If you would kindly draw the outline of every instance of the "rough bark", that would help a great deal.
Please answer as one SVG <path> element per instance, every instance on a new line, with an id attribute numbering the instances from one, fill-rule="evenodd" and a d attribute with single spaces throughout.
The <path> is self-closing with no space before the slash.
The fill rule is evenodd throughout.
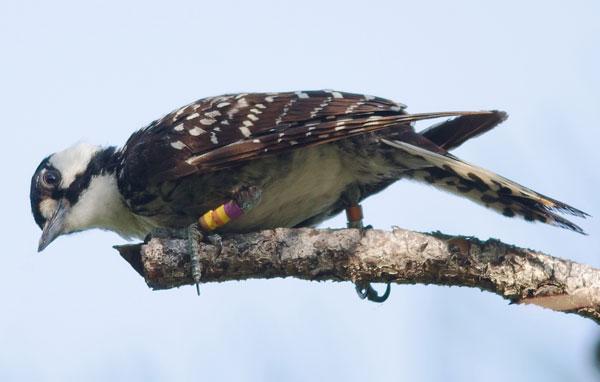
<path id="1" fill-rule="evenodd" d="M 579 314 L 600 323 L 600 270 L 570 261 L 550 256 L 533 250 L 520 248 L 491 239 L 484 242 L 471 237 L 449 236 L 439 233 L 424 234 L 398 229 L 392 231 L 344 229 L 338 230 L 304 229 L 277 229 L 254 233 L 224 236 L 221 249 L 206 243 L 200 243 L 201 279 L 203 283 L 258 278 L 291 277 L 315 281 L 387 282 L 401 284 L 431 284 L 475 287 L 498 294 L 514 303 L 534 304 L 557 311 Z M 194 283 L 191 271 L 190 258 L 185 240 L 169 238 L 151 238 L 147 243 L 116 247 L 124 258 L 144 277 L 148 285 L 154 289 L 165 289 Z"/>

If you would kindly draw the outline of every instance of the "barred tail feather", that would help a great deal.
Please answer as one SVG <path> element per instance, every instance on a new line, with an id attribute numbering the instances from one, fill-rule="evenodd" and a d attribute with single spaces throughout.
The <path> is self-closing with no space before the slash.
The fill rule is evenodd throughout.
<path id="1" fill-rule="evenodd" d="M 414 157 L 423 161 L 423 167 L 408 171 L 406 175 L 420 181 L 426 182 L 434 186 L 460 195 L 510 217 L 519 216 L 528 221 L 538 221 L 548 224 L 572 230 L 582 234 L 586 233 L 579 227 L 556 213 L 564 213 L 584 218 L 589 215 L 584 212 L 559 201 L 538 193 L 492 172 L 462 161 L 450 154 L 442 155 L 401 141 L 382 139 L 383 143 L 401 150 Z"/>

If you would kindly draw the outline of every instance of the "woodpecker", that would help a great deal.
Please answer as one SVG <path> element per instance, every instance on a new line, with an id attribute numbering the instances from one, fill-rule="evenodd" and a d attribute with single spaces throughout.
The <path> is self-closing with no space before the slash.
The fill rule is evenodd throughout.
<path id="1" fill-rule="evenodd" d="M 350 227 L 362 228 L 361 201 L 401 179 L 412 179 L 464 197 L 507 216 L 545 223 L 583 233 L 581 228 L 558 214 L 564 213 L 586 218 L 584 212 L 518 184 L 494 173 L 461 160 L 448 152 L 467 140 L 488 131 L 506 119 L 506 113 L 499 111 L 407 113 L 404 105 L 379 97 L 328 90 L 273 93 L 253 93 L 231 94 L 201 99 L 175 110 L 134 133 L 121 148 L 95 146 L 81 143 L 46 157 L 37 168 L 31 180 L 31 209 L 36 222 L 43 231 L 39 244 L 40 252 L 59 236 L 93 228 L 113 231 L 125 238 L 143 238 L 155 230 L 180 230 L 193 227 L 189 232 L 240 233 L 280 227 L 301 227 L 314 226 L 346 209 Z M 414 122 L 442 117 L 449 118 L 420 132 L 415 131 Z M 359 286 L 362 296 L 377 300 L 367 283 Z"/>

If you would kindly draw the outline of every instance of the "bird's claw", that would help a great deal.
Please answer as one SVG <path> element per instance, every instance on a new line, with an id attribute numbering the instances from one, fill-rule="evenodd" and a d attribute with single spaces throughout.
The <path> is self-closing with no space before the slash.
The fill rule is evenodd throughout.
<path id="1" fill-rule="evenodd" d="M 388 298 L 391 292 L 391 284 L 389 283 L 387 284 L 385 292 L 380 296 L 377 291 L 372 287 L 371 283 L 357 283 L 355 287 L 358 295 L 361 299 L 366 299 L 373 302 L 381 303 L 385 302 Z"/>
<path id="2" fill-rule="evenodd" d="M 187 237 L 188 253 L 190 254 L 191 270 L 193 279 L 196 287 L 197 295 L 200 295 L 200 291 L 199 287 L 201 275 L 201 266 L 199 260 L 199 242 L 203 240 L 204 236 L 200 230 L 198 224 L 195 223 L 190 225 L 187 229 Z"/>
<path id="3" fill-rule="evenodd" d="M 198 224 L 193 224 L 188 227 L 188 250 L 190 254 L 192 274 L 195 283 L 197 294 L 200 295 L 200 289 L 199 287 L 201 275 L 201 265 L 199 259 L 199 242 L 205 242 L 214 246 L 217 247 L 217 252 L 220 253 L 222 246 L 222 240 L 221 236 L 215 233 L 204 235 L 200 229 Z"/>
<path id="4" fill-rule="evenodd" d="M 205 241 L 210 244 L 215 246 L 218 250 L 219 253 L 222 247 L 222 238 L 219 234 L 215 233 L 212 233 L 204 237 L 204 241 Z"/>
<path id="5" fill-rule="evenodd" d="M 347 224 L 348 228 L 360 229 L 361 238 L 365 235 L 366 231 L 373 229 L 372 225 L 365 226 L 363 222 L 363 215 L 362 208 L 358 202 L 360 198 L 358 196 L 358 189 L 350 189 L 348 197 L 351 199 L 347 208 L 346 206 Z M 355 288 L 358 295 L 361 299 L 366 299 L 373 302 L 381 303 L 387 300 L 391 291 L 391 286 L 388 282 L 385 292 L 380 296 L 370 283 L 361 282 L 356 284 Z"/>
<path id="6" fill-rule="evenodd" d="M 145 239 L 146 244 L 150 238 L 168 238 L 186 240 L 187 251 L 190 256 L 191 269 L 192 277 L 196 286 L 197 295 L 200 295 L 200 291 L 199 287 L 201 275 L 201 265 L 199 261 L 199 243 L 205 239 L 205 236 L 200 229 L 199 224 L 195 223 L 185 228 L 155 228 L 149 233 Z M 212 245 L 211 236 L 207 236 L 207 239 Z M 219 235 L 211 235 L 215 237 Z"/>

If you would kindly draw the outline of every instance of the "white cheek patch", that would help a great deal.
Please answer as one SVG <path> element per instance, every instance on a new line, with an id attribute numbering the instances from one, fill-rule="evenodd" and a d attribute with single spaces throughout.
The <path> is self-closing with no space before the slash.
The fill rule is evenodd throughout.
<path id="1" fill-rule="evenodd" d="M 67 149 L 52 155 L 49 160 L 49 163 L 60 172 L 62 178 L 61 181 L 60 188 L 65 189 L 73 182 L 78 175 L 84 172 L 92 158 L 100 149 L 100 147 L 84 143 L 79 143 Z"/>
<path id="2" fill-rule="evenodd" d="M 50 218 L 54 213 L 57 207 L 57 201 L 53 199 L 45 199 L 41 201 L 39 205 L 39 209 L 42 215 L 46 220 Z"/>
<path id="3" fill-rule="evenodd" d="M 124 237 L 137 237 L 143 239 L 146 234 L 154 227 L 149 224 L 141 222 L 136 218 L 126 206 L 118 189 L 117 179 L 114 174 L 101 175 L 93 176 L 88 187 L 80 196 L 78 200 L 70 209 L 65 219 L 63 232 L 67 233 L 80 231 L 92 228 L 98 228 L 112 230 Z"/>

